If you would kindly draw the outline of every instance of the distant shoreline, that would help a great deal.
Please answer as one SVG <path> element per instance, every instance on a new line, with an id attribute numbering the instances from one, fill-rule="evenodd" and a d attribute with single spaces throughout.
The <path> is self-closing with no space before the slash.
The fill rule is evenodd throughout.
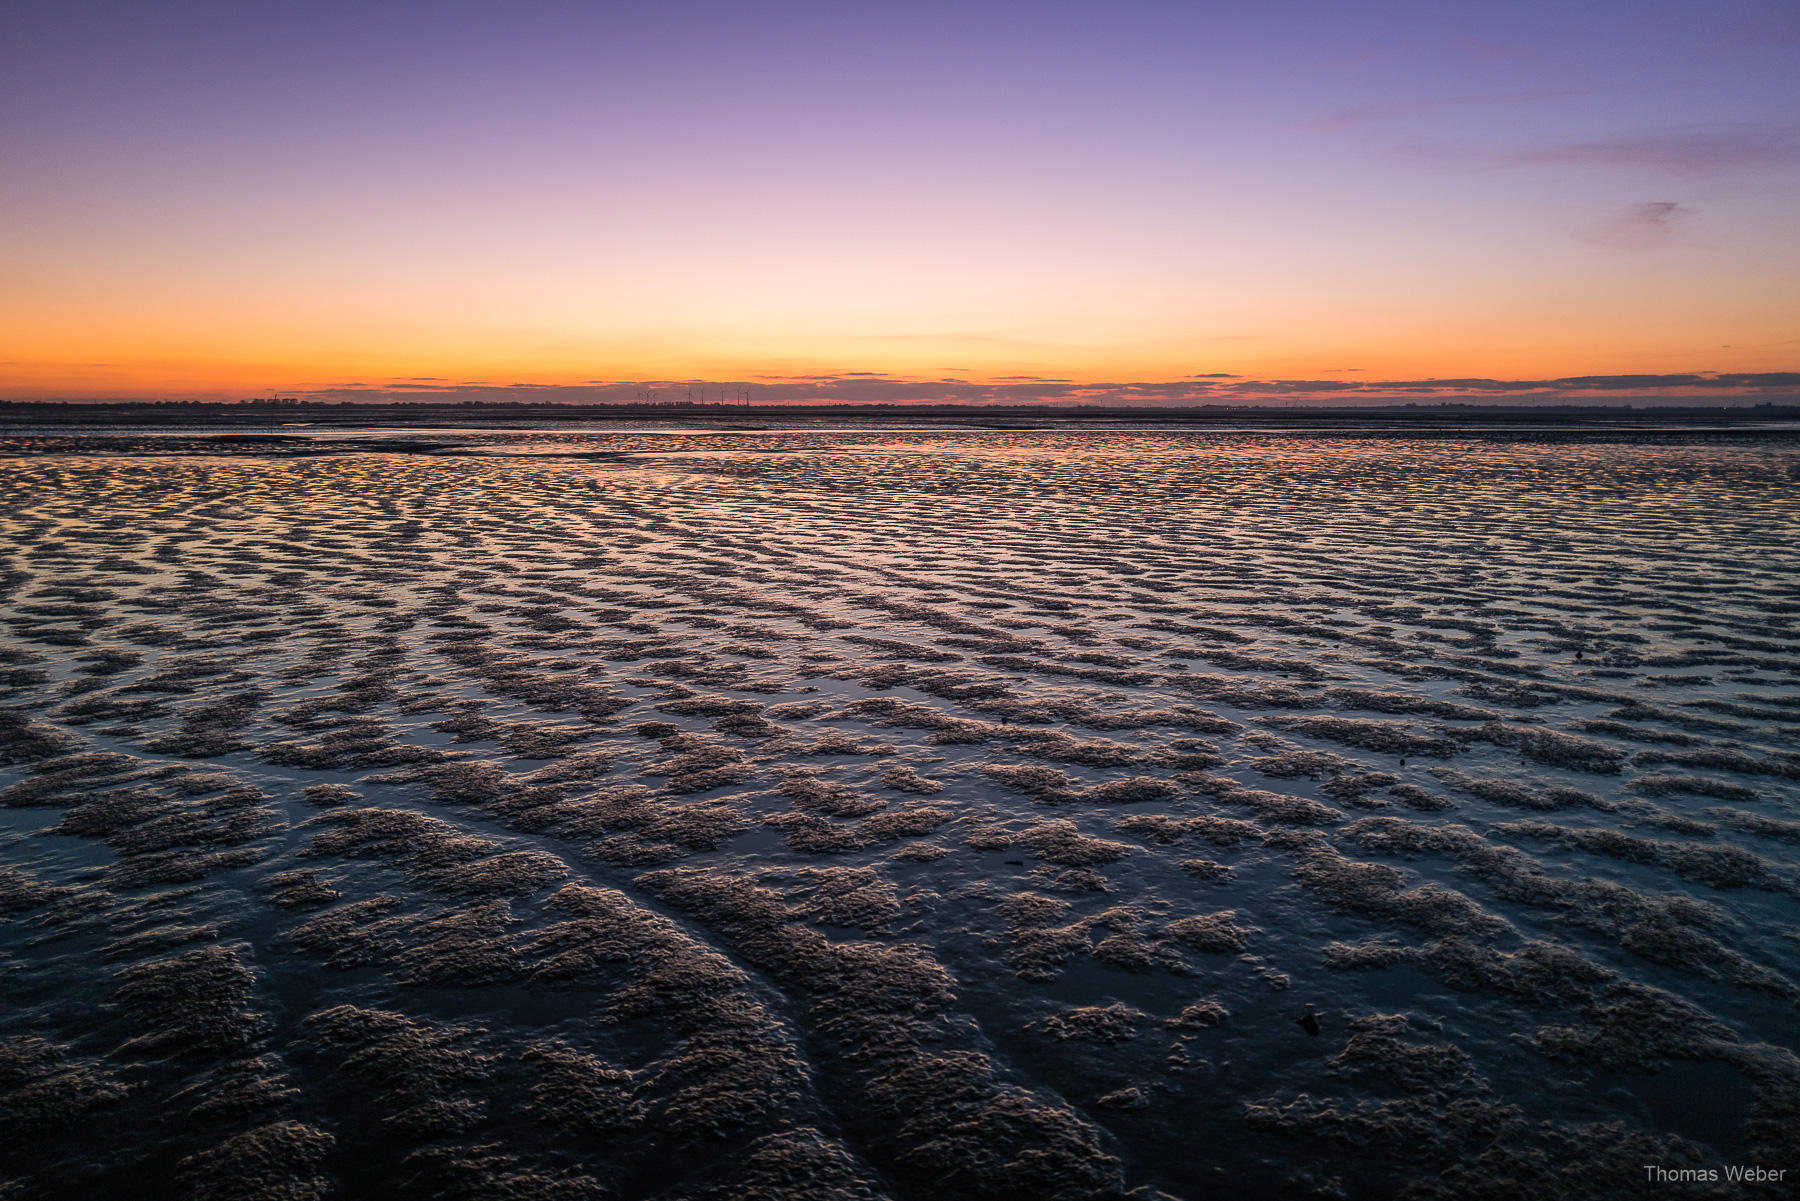
<path id="1" fill-rule="evenodd" d="M 0 401 L 0 429 L 127 427 L 312 427 L 534 427 L 550 423 L 560 427 L 614 422 L 718 427 L 718 433 L 759 432 L 773 424 L 811 428 L 847 422 L 893 428 L 938 428 L 998 431 L 1150 426 L 1196 428 L 1327 430 L 1590 429 L 1733 429 L 1800 422 L 1800 405 L 1548 405 L 1400 404 L 1362 407 L 1190 406 L 1143 407 L 1046 405 L 1011 406 L 820 404 L 791 405 L 492 403 L 342 403 L 257 400 L 231 403 L 207 402 L 104 403 Z"/>

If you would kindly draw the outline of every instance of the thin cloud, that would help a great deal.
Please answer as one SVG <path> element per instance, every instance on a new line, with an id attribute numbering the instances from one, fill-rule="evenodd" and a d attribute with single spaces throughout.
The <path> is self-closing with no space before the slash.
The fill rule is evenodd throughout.
<path id="1" fill-rule="evenodd" d="M 1677 174 L 1707 174 L 1729 171 L 1800 166 L 1800 125 L 1745 124 L 1736 126 L 1669 130 L 1632 137 L 1583 142 L 1515 154 L 1503 161 L 1514 166 L 1577 165 L 1656 169 Z"/>
<path id="2" fill-rule="evenodd" d="M 1415 114 L 1480 107 L 1526 105 L 1585 96 L 1591 94 L 1587 89 L 1572 90 L 1552 90 L 1466 95 L 1393 102 L 1347 110 L 1322 119 L 1314 127 L 1323 130 L 1341 129 Z"/>
<path id="3" fill-rule="evenodd" d="M 1800 371 L 1751 373 L 1693 372 L 1658 374 L 1607 375 L 1520 380 L 1467 377 L 1401 380 L 1247 379 L 1217 373 L 1177 380 L 1077 382 L 1039 377 L 1007 377 L 982 380 L 908 379 L 870 374 L 763 376 L 751 380 L 750 399 L 757 404 L 836 404 L 945 405 L 1250 406 L 1281 403 L 1377 406 L 1414 400 L 1428 403 L 1524 404 L 1656 402 L 1714 404 L 1739 396 L 1793 403 L 1800 390 Z M 641 402 L 645 392 L 661 392 L 664 401 L 680 398 L 687 387 L 732 387 L 734 380 L 678 382 L 630 381 L 590 384 L 443 385 L 434 389 L 338 385 L 309 392 L 283 390 L 315 400 L 508 403 L 629 404 Z"/>
<path id="4" fill-rule="evenodd" d="M 1396 147 L 1390 152 L 1396 160 L 1413 165 L 1456 170 L 1485 170 L 1554 167 L 1578 167 L 1655 172 L 1678 177 L 1712 177 L 1758 171 L 1785 170 L 1800 166 L 1800 124 L 1745 123 L 1728 126 L 1672 128 L 1635 134 L 1519 150 L 1504 151 L 1445 143 L 1418 143 Z"/>
<path id="5" fill-rule="evenodd" d="M 1694 216 L 1694 211 L 1671 201 L 1653 201 L 1633 205 L 1623 214 L 1604 224 L 1576 231 L 1574 237 L 1591 245 L 1631 252 L 1651 251 L 1681 239 L 1684 224 Z"/>
<path id="6" fill-rule="evenodd" d="M 1527 51 L 1518 45 L 1507 43 L 1497 43 L 1466 39 L 1462 39 L 1460 43 L 1464 48 L 1483 57 L 1503 59 L 1526 57 Z"/>

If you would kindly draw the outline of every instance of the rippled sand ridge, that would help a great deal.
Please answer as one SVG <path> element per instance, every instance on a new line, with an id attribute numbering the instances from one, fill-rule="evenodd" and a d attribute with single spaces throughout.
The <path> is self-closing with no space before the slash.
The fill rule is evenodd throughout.
<path id="1" fill-rule="evenodd" d="M 114 436 L 6 438 L 0 732 L 0 1197 L 890 1199 L 1641 1197 L 1644 1165 L 1800 1167 L 1800 445 L 1787 436 L 1357 436 L 1155 432 L 463 433 L 408 447 Z M 1792 1185 L 1657 1185 L 1657 1196 L 1783 1196 Z"/>

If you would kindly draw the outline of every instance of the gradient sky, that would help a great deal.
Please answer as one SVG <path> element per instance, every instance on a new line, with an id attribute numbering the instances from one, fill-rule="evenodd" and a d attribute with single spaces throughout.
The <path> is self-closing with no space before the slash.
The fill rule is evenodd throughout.
<path id="1" fill-rule="evenodd" d="M 0 23 L 0 396 L 212 397 L 414 383 L 556 384 L 683 379 L 747 382 L 774 399 L 784 378 L 863 372 L 920 380 L 1174 381 L 1209 374 L 1307 381 L 1793 371 L 1800 357 L 1800 4 L 1529 0 L 1482 6 L 1416 2 L 768 3 L 224 3 L 10 0 Z"/>

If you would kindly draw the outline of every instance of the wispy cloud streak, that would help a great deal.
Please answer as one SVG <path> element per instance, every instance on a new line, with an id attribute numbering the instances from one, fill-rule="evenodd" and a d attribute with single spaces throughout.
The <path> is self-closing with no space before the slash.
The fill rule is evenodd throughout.
<path id="1" fill-rule="evenodd" d="M 1514 381 L 1475 377 L 1412 380 L 1246 379 L 1205 375 L 1182 380 L 1090 383 L 1013 376 L 989 381 L 917 380 L 863 373 L 698 381 L 625 381 L 601 384 L 424 385 L 342 385 L 289 394 L 317 400 L 415 400 L 420 402 L 631 404 L 653 395 L 666 402 L 744 393 L 753 404 L 862 404 L 987 406 L 1017 404 L 1166 405 L 1377 404 L 1420 399 L 1534 403 L 1591 402 L 1606 396 L 1609 403 L 1634 398 L 1674 401 L 1705 396 L 1707 404 L 1731 397 L 1789 400 L 1800 396 L 1800 370 L 1796 372 L 1629 374 Z"/>
<path id="2" fill-rule="evenodd" d="M 1577 98 L 1592 94 L 1584 89 L 1560 89 L 1439 97 L 1386 103 L 1345 110 L 1318 121 L 1314 127 L 1323 130 L 1342 129 L 1407 116 L 1473 108 L 1520 106 Z"/>

